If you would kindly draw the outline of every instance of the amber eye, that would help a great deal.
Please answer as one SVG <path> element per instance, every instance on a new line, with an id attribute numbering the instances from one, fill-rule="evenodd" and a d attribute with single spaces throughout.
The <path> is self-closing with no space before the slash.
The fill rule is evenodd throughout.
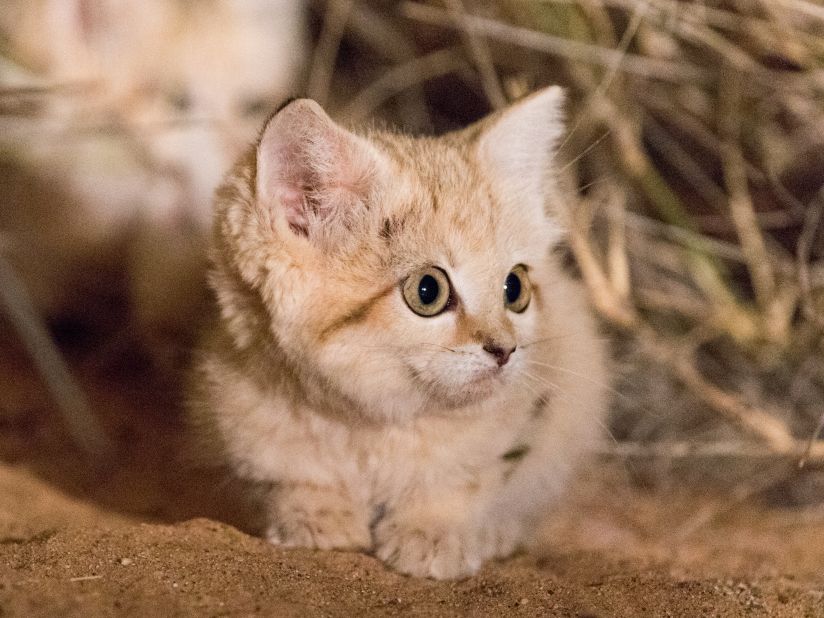
<path id="1" fill-rule="evenodd" d="M 426 317 L 432 317 L 442 312 L 448 305 L 451 293 L 449 279 L 444 271 L 436 267 L 426 267 L 410 275 L 405 281 L 402 288 L 404 299 L 411 310 L 417 314 Z"/>
<path id="2" fill-rule="evenodd" d="M 506 277 L 503 288 L 505 305 L 510 310 L 517 313 L 521 313 L 528 307 L 531 297 L 531 286 L 528 276 L 526 267 L 522 265 L 517 265 L 513 269 Z"/>

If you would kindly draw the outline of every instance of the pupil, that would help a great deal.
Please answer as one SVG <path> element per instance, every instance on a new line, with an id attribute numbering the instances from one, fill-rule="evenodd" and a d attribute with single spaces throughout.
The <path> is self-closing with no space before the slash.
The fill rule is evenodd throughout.
<path id="1" fill-rule="evenodd" d="M 506 279 L 504 287 L 505 295 L 507 302 L 511 304 L 517 301 L 521 293 L 521 282 L 518 276 L 514 273 L 510 273 Z"/>
<path id="2" fill-rule="evenodd" d="M 436 279 L 430 275 L 426 275 L 421 278 L 418 289 L 419 298 L 423 305 L 428 305 L 434 302 L 438 298 L 439 292 L 439 285 Z"/>

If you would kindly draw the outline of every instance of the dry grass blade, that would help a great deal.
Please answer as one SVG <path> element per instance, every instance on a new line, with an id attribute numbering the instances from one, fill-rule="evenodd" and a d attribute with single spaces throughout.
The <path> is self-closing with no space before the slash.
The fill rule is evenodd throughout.
<path id="1" fill-rule="evenodd" d="M 640 328 L 638 334 L 639 340 L 647 354 L 656 361 L 667 363 L 675 376 L 709 407 L 722 415 L 731 422 L 751 435 L 760 439 L 776 453 L 800 455 L 799 444 L 793 437 L 784 423 L 765 411 L 744 404 L 736 397 L 712 384 L 703 377 L 696 368 L 691 355 L 686 355 L 675 346 L 667 343 L 654 333 L 646 328 Z"/>
<path id="2" fill-rule="evenodd" d="M 100 457 L 112 452 L 113 446 L 92 414 L 83 391 L 73 378 L 66 364 L 11 266 L 0 253 L 0 306 L 17 331 L 62 414 L 66 426 L 74 441 L 89 455 Z"/>
<path id="3" fill-rule="evenodd" d="M 798 468 L 803 468 L 811 461 L 818 461 L 820 455 L 822 443 L 818 439 L 824 427 L 824 413 L 822 413 L 817 425 L 810 438 L 804 451 L 804 453 L 798 463 Z"/>
<path id="4" fill-rule="evenodd" d="M 824 21 L 824 7 L 804 0 L 776 0 L 776 3 L 781 5 L 790 10 L 806 16 L 812 17 L 822 21 Z"/>
<path id="5" fill-rule="evenodd" d="M 736 70 L 727 70 L 721 81 L 722 121 L 725 137 L 722 147 L 723 168 L 729 196 L 729 207 L 748 266 L 758 302 L 763 310 L 768 310 L 775 294 L 776 282 L 764 239 L 758 224 L 747 184 L 744 158 L 738 143 L 740 128 L 740 93 L 742 85 L 742 74 Z"/>
<path id="6" fill-rule="evenodd" d="M 801 295 L 802 308 L 807 318 L 819 326 L 819 328 L 824 328 L 824 319 L 817 307 L 815 307 L 812 298 L 812 289 L 809 265 L 813 241 L 819 229 L 824 211 L 824 189 L 822 189 L 810 205 L 806 213 L 803 227 L 798 243 L 796 255 L 797 272 Z"/>
<path id="7" fill-rule="evenodd" d="M 626 224 L 626 195 L 618 191 L 613 191 L 611 198 L 607 203 L 608 232 L 607 259 L 609 278 L 616 293 L 624 302 L 629 302 L 631 290 L 631 282 L 630 269 L 627 251 Z"/>
<path id="8" fill-rule="evenodd" d="M 350 121 L 356 121 L 368 117 L 389 98 L 409 88 L 439 76 L 464 70 L 469 70 L 469 66 L 459 49 L 449 48 L 436 51 L 395 66 L 356 95 L 340 115 Z"/>
<path id="9" fill-rule="evenodd" d="M 363 3 L 356 3 L 349 17 L 348 30 L 354 39 L 367 46 L 370 50 L 395 63 L 403 63 L 415 58 L 418 51 L 408 38 L 408 33 L 404 32 L 391 18 L 378 10 Z M 412 85 L 399 99 L 400 116 L 411 126 L 422 127 L 431 126 L 432 120 L 423 89 Z"/>
<path id="10" fill-rule="evenodd" d="M 484 40 L 476 34 L 470 20 L 468 28 L 462 30 L 465 42 L 475 62 L 485 94 L 493 108 L 498 109 L 504 107 L 507 103 L 506 97 L 495 69 L 489 49 Z M 461 24 L 463 17 L 466 13 L 462 0 L 446 0 L 446 4 L 456 23 Z"/>
<path id="11" fill-rule="evenodd" d="M 664 223 L 652 218 L 630 212 L 626 216 L 628 225 L 646 235 L 665 237 L 672 242 L 729 260 L 745 263 L 745 258 L 741 250 L 737 245 L 708 236 L 704 236 L 677 226 Z"/>
<path id="12" fill-rule="evenodd" d="M 592 299 L 598 311 L 610 322 L 623 329 L 633 329 L 639 320 L 633 306 L 624 295 L 622 284 L 616 289 L 602 265 L 588 234 L 588 225 L 581 221 L 580 214 L 584 205 L 580 203 L 566 209 L 564 215 L 568 225 L 568 242 L 580 268 L 582 276 Z"/>
<path id="13" fill-rule="evenodd" d="M 354 0 L 328 0 L 323 27 L 314 52 L 307 87 L 307 96 L 314 99 L 323 105 L 327 102 L 334 67 L 340 45 L 349 17 L 354 5 Z"/>
<path id="14" fill-rule="evenodd" d="M 606 74 L 592 96 L 594 97 L 601 96 L 606 92 L 619 72 L 622 63 L 627 55 L 629 47 L 639 28 L 646 15 L 649 5 L 646 0 L 638 2 L 632 13 L 630 22 L 625 30 L 619 43 L 616 49 L 620 54 L 609 68 Z"/>
<path id="15" fill-rule="evenodd" d="M 726 204 L 726 195 L 695 160 L 690 152 L 676 139 L 671 136 L 661 123 L 656 120 L 652 114 L 646 114 L 645 125 L 648 137 L 658 153 L 667 160 L 680 175 L 698 192 L 702 199 L 719 211 L 723 209 Z"/>
<path id="16" fill-rule="evenodd" d="M 653 79 L 669 82 L 706 83 L 710 77 L 707 72 L 689 64 L 660 60 L 632 54 L 625 54 L 613 49 L 605 48 L 555 36 L 526 28 L 513 26 L 496 20 L 474 16 L 464 16 L 458 27 L 464 30 L 472 29 L 476 33 L 502 42 L 574 60 L 610 67 L 618 65 L 622 71 Z M 402 4 L 402 13 L 411 19 L 446 27 L 455 27 L 447 11 L 417 3 L 407 1 Z"/>

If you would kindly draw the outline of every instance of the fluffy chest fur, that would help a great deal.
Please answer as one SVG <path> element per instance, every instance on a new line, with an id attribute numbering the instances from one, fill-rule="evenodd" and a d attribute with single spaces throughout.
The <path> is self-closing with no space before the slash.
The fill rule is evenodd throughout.
<path id="1" fill-rule="evenodd" d="M 240 475 L 270 485 L 268 537 L 272 542 L 312 547 L 369 550 L 402 572 L 442 578 L 469 575 L 487 558 L 506 556 L 528 539 L 538 520 L 558 497 L 574 465 L 595 443 L 604 403 L 604 355 L 580 291 L 560 270 L 549 254 L 560 230 L 551 204 L 558 199 L 552 175 L 552 148 L 560 132 L 557 89 L 548 89 L 463 132 L 436 139 L 414 139 L 386 133 L 355 134 L 336 125 L 311 101 L 293 101 L 270 120 L 254 153 L 239 163 L 218 195 L 211 280 L 221 311 L 221 321 L 206 339 L 193 380 L 193 423 Z"/>

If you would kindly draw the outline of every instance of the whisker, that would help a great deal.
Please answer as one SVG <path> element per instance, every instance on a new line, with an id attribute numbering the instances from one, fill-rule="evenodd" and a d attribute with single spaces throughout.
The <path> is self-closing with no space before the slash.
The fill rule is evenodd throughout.
<path id="1" fill-rule="evenodd" d="M 520 367 L 520 372 L 521 374 L 534 380 L 537 384 L 541 386 L 545 386 L 555 390 L 557 392 L 561 392 L 560 386 L 540 376 L 531 373 Z"/>
<path id="2" fill-rule="evenodd" d="M 372 345 L 366 344 L 354 344 L 361 348 L 370 349 L 406 350 L 414 348 L 413 346 L 393 344 Z M 421 342 L 414 345 L 419 346 L 430 346 L 435 348 L 457 354 L 467 354 L 467 352 L 454 349 L 440 344 L 428 342 Z"/>
<path id="3" fill-rule="evenodd" d="M 535 360 L 527 359 L 525 362 L 532 365 L 543 367 L 572 375 L 583 379 L 598 386 L 602 387 L 608 390 L 612 393 L 620 396 L 622 394 L 610 385 L 604 382 L 593 379 L 592 377 L 563 367 Z"/>
<path id="4" fill-rule="evenodd" d="M 597 420 L 598 425 L 603 429 L 605 433 L 615 445 L 619 444 L 619 440 L 614 434 L 608 424 L 599 418 Z"/>
<path id="5" fill-rule="evenodd" d="M 521 386 L 527 389 L 531 394 L 537 398 L 543 396 L 539 389 L 535 386 L 531 384 L 526 380 L 526 376 L 522 375 L 516 375 L 516 380 L 515 384 L 518 386 Z"/>
<path id="6" fill-rule="evenodd" d="M 417 345 L 426 345 L 435 347 L 452 353 L 459 354 L 464 353 L 455 349 L 439 344 L 425 342 Z"/>
<path id="7" fill-rule="evenodd" d="M 580 126 L 586 115 L 580 112 L 576 117 L 575 121 L 573 125 L 567 132 L 566 136 L 561 143 L 556 149 L 557 152 L 561 152 L 565 146 L 569 143 L 576 131 Z"/>
<path id="8" fill-rule="evenodd" d="M 561 168 L 557 173 L 559 175 L 563 174 L 565 171 L 583 157 L 594 148 L 608 136 L 611 132 L 611 130 L 607 130 L 605 133 L 598 138 L 578 155 L 570 161 L 565 164 Z"/>
<path id="9" fill-rule="evenodd" d="M 542 386 L 549 386 L 555 388 L 557 393 L 559 393 L 561 397 L 568 397 L 568 394 L 563 392 L 561 388 L 557 385 L 541 378 L 524 370 L 521 370 L 521 375 L 532 379 Z M 608 425 L 604 421 L 599 418 L 596 422 L 603 429 L 605 433 L 613 442 L 617 444 L 618 440 Z M 541 397 L 543 393 L 535 393 Z M 527 382 L 522 383 L 526 386 Z M 535 388 L 533 384 L 531 388 Z"/>
<path id="10" fill-rule="evenodd" d="M 519 348 L 527 348 L 538 344 L 545 343 L 559 339 L 559 338 L 571 336 L 571 332 L 570 334 L 558 335 L 553 336 L 535 340 L 520 345 Z"/>
<path id="11" fill-rule="evenodd" d="M 606 175 L 602 175 L 581 186 L 577 187 L 577 191 L 582 194 L 588 189 L 594 186 L 608 181 L 612 181 L 613 177 Z"/>
<path id="12" fill-rule="evenodd" d="M 559 339 L 567 338 L 584 334 L 588 334 L 588 331 L 579 331 L 575 332 L 568 332 L 547 337 L 528 342 L 523 344 L 519 344 L 519 348 L 527 348 L 533 345 L 535 345 L 555 341 Z M 598 337 L 593 340 L 601 342 L 608 343 L 613 340 L 608 337 Z"/>

